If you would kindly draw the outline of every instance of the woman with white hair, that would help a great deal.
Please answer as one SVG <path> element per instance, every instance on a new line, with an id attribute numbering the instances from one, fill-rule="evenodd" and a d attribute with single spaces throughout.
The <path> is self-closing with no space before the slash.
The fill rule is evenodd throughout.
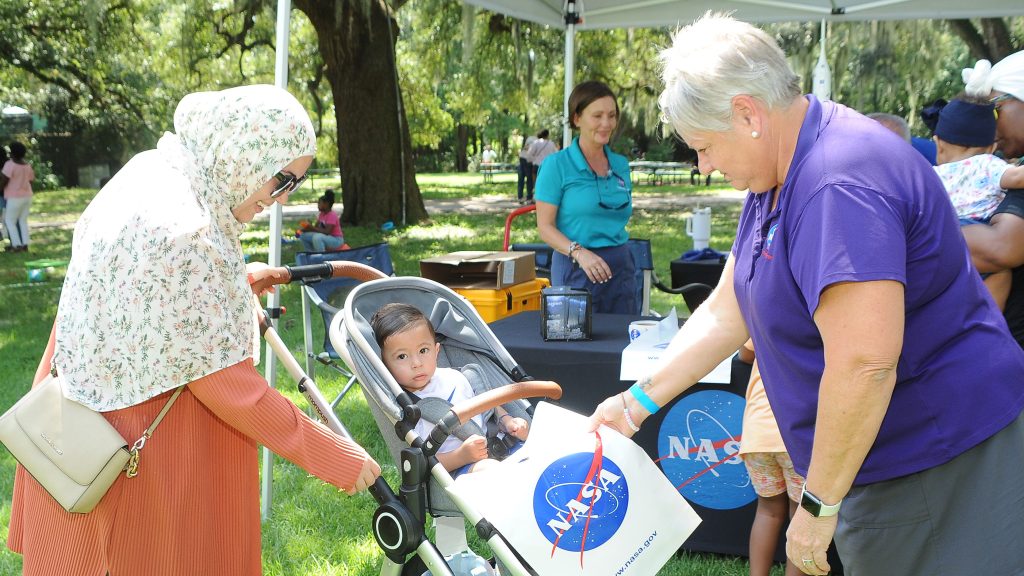
<path id="1" fill-rule="evenodd" d="M 847 575 L 969 574 L 983 566 L 988 573 L 1017 574 L 1023 565 L 1024 480 L 1016 454 L 1024 452 L 1024 357 L 970 264 L 955 214 L 940 181 L 923 157 L 881 125 L 845 107 L 804 95 L 777 42 L 759 29 L 726 16 L 709 15 L 680 30 L 663 54 L 665 88 L 660 101 L 664 118 L 697 154 L 701 171 L 719 170 L 735 188 L 749 190 L 731 253 L 719 285 L 674 338 L 659 369 L 624 392 L 601 402 L 590 421 L 595 429 L 603 423 L 631 435 L 649 415 L 668 404 L 751 337 L 759 354 L 764 385 L 796 471 L 807 479 L 787 535 L 787 556 L 807 574 L 827 574 L 826 548 L 834 538 Z"/>
<path id="2" fill-rule="evenodd" d="M 262 573 L 257 444 L 265 446 L 349 494 L 365 488 L 380 474 L 380 467 L 359 445 L 331 433 L 268 384 L 253 366 L 259 346 L 250 282 L 273 273 L 267 269 L 247 271 L 239 239 L 246 223 L 275 202 L 283 203 L 304 178 L 315 154 L 315 134 L 307 113 L 293 96 L 274 86 L 250 86 L 188 95 L 178 105 L 174 118 L 175 133 L 162 136 L 156 149 L 137 154 L 95 197 L 76 224 L 71 257 L 50 342 L 36 374 L 37 383 L 51 368 L 60 376 L 64 395 L 102 414 L 125 438 L 138 439 L 166 405 L 170 405 L 160 426 L 143 446 L 136 478 L 119 477 L 95 508 L 87 514 L 69 514 L 19 467 L 16 476 L 7 546 L 23 555 L 24 576 L 50 576 L 58 574 L 177 576 L 186 574 L 257 575 Z"/>

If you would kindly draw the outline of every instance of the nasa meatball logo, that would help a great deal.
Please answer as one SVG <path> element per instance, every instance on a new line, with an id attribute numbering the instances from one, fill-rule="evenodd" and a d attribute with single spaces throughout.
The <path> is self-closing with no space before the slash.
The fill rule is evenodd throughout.
<path id="1" fill-rule="evenodd" d="M 552 545 L 552 556 L 557 549 L 582 554 L 595 549 L 611 540 L 620 527 L 628 509 L 629 491 L 625 477 L 618 465 L 598 451 L 594 453 L 576 453 L 557 459 L 544 470 L 537 482 L 533 498 L 534 517 L 541 532 Z"/>
<path id="2" fill-rule="evenodd" d="M 766 236 L 765 243 L 764 247 L 762 251 L 762 255 L 765 259 L 769 260 L 774 259 L 770 251 L 775 238 L 778 226 L 778 223 L 773 223 L 770 227 L 768 232 Z"/>
<path id="3" fill-rule="evenodd" d="M 721 391 L 701 391 L 680 399 L 665 416 L 659 431 L 658 440 L 659 466 L 680 493 L 690 502 L 712 509 L 725 510 L 743 507 L 757 498 L 739 452 L 745 399 L 735 394 Z"/>

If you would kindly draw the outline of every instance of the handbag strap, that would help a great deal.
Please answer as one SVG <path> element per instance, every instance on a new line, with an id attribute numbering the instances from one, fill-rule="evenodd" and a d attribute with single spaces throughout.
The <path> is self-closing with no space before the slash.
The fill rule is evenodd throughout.
<path id="1" fill-rule="evenodd" d="M 181 385 L 175 390 L 151 424 L 135 442 L 129 451 L 129 459 L 124 468 L 127 478 L 134 478 L 138 473 L 138 469 L 140 453 L 146 442 L 152 435 L 155 430 L 179 396 L 185 387 L 185 385 Z M 54 361 L 51 358 L 50 374 L 55 378 L 59 375 Z"/>
<path id="2" fill-rule="evenodd" d="M 151 424 L 135 442 L 129 452 L 130 454 L 129 460 L 125 467 L 125 473 L 128 478 L 134 478 L 138 473 L 138 468 L 140 456 L 140 452 L 144 447 L 146 442 L 151 436 L 166 414 L 184 389 L 185 385 L 182 385 L 175 390 Z"/>

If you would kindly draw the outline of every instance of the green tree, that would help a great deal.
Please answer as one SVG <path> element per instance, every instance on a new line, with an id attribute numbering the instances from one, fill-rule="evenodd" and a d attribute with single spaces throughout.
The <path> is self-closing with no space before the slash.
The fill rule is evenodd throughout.
<path id="1" fill-rule="evenodd" d="M 16 103 L 38 115 L 52 119 L 46 133 L 33 142 L 48 156 L 65 182 L 74 183 L 78 177 L 74 169 L 78 164 L 116 162 L 130 150 L 152 140 L 158 134 L 146 121 L 162 104 L 148 98 L 150 86 L 160 83 L 160 78 L 142 64 L 147 56 L 139 47 L 145 24 L 127 4 L 100 0 L 77 2 L 35 2 L 28 0 L 6 0 L 0 4 L 0 21 L 4 22 L 4 30 L 0 37 L 0 101 Z"/>

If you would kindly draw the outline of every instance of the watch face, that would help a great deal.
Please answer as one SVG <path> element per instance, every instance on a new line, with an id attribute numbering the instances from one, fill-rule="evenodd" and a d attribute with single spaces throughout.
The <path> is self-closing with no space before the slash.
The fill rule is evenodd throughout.
<path id="1" fill-rule="evenodd" d="M 800 505 L 814 517 L 819 517 L 822 505 L 820 501 L 816 499 L 813 495 L 805 491 L 802 494 Z"/>
<path id="2" fill-rule="evenodd" d="M 832 506 L 824 503 L 817 497 L 805 489 L 802 492 L 800 506 L 806 510 L 815 517 L 828 516 L 834 516 L 839 512 L 841 501 Z"/>

